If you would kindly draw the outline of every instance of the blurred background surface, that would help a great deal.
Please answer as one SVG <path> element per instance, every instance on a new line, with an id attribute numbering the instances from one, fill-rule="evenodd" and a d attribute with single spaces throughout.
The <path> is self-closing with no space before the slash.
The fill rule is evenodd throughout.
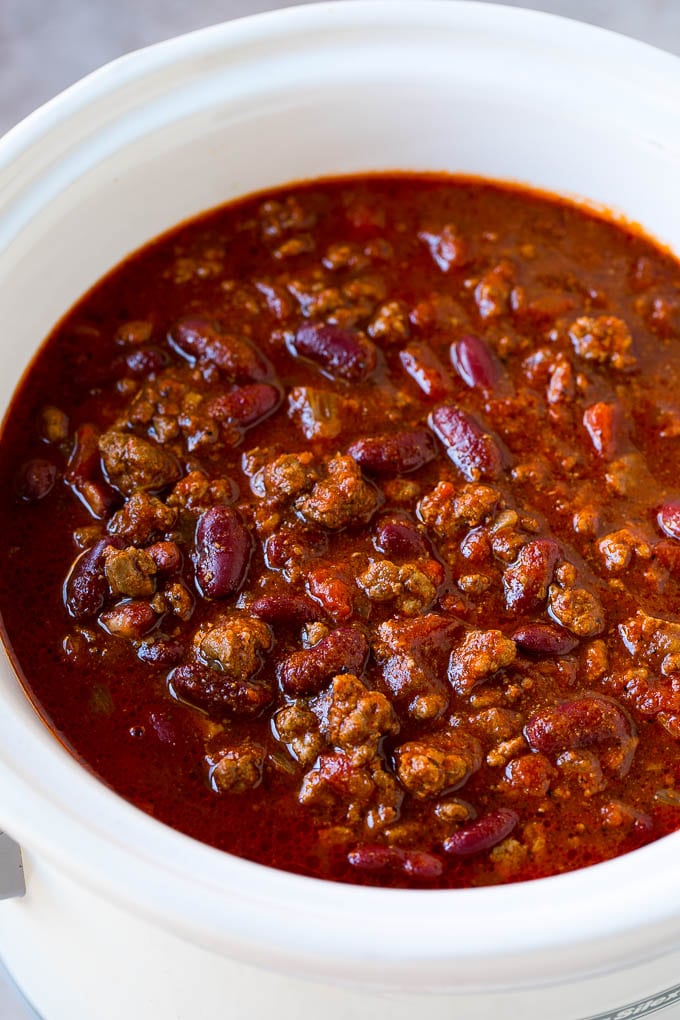
<path id="1" fill-rule="evenodd" d="M 0 135 L 43 102 L 100 65 L 124 53 L 188 31 L 222 21 L 287 5 L 273 0 L 0 0 Z M 680 54 L 680 0 L 496 0 L 506 5 L 538 9 L 588 22 L 618 31 Z M 37 1020 L 18 994 L 0 963 L 0 1020 Z"/>
<path id="2" fill-rule="evenodd" d="M 123 53 L 181 33 L 217 22 L 286 5 L 275 0 L 0 0 L 0 134 L 33 109 L 91 70 Z M 535 8 L 575 18 L 613 29 L 680 53 L 680 0 L 503 0 L 506 5 Z"/>

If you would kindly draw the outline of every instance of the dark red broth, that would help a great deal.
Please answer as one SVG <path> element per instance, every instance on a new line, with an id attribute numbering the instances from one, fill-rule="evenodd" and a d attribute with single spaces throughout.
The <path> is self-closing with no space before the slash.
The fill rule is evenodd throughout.
<path id="1" fill-rule="evenodd" d="M 390 176 L 313 183 L 232 204 L 184 225 L 132 256 L 93 289 L 55 329 L 29 369 L 10 408 L 0 446 L 0 607 L 11 652 L 27 692 L 48 724 L 79 760 L 136 806 L 199 840 L 273 867 L 346 882 L 417 887 L 473 886 L 540 877 L 615 857 L 680 826 L 680 265 L 636 230 L 544 195 L 463 178 Z"/>

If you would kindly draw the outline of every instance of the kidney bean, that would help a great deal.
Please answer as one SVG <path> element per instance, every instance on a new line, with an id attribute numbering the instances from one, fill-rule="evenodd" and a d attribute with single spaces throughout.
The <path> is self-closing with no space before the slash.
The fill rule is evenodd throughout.
<path id="1" fill-rule="evenodd" d="M 511 833 L 518 823 L 519 819 L 517 814 L 510 809 L 500 808 L 459 829 L 445 840 L 443 846 L 445 852 L 459 856 L 475 854 L 491 848 L 499 843 Z"/>
<path id="2" fill-rule="evenodd" d="M 57 476 L 57 470 L 55 465 L 44 459 L 34 458 L 24 463 L 19 470 L 15 482 L 15 491 L 21 500 L 27 502 L 36 502 L 46 497 L 54 486 Z"/>
<path id="3" fill-rule="evenodd" d="M 146 376 L 152 374 L 157 373 L 167 366 L 169 360 L 166 352 L 155 346 L 137 348 L 131 351 L 126 355 L 125 360 L 128 369 L 134 375 Z"/>
<path id="4" fill-rule="evenodd" d="M 527 612 L 541 605 L 547 597 L 548 589 L 560 552 L 558 544 L 553 539 L 536 539 L 525 544 L 520 550 L 517 560 L 504 571 L 503 582 L 506 604 L 508 609 L 521 612 Z"/>
<path id="5" fill-rule="evenodd" d="M 617 405 L 603 402 L 599 402 L 586 408 L 583 415 L 583 423 L 589 435 L 595 451 L 606 460 L 612 460 L 620 447 L 620 413 Z"/>
<path id="6" fill-rule="evenodd" d="M 193 363 L 200 362 L 214 365 L 233 378 L 248 381 L 262 381 L 270 374 L 271 370 L 263 355 L 250 344 L 246 340 L 222 333 L 215 323 L 198 317 L 180 319 L 168 334 L 168 339 L 172 347 L 183 357 Z"/>
<path id="7" fill-rule="evenodd" d="M 528 623 L 514 631 L 512 638 L 522 651 L 532 653 L 558 656 L 565 655 L 574 650 L 578 644 L 578 639 L 568 632 L 554 625 L 542 623 Z"/>
<path id="8" fill-rule="evenodd" d="M 210 508 L 200 516 L 196 528 L 194 558 L 197 585 L 201 594 L 210 599 L 224 598 L 234 594 L 241 586 L 246 576 L 253 549 L 252 539 L 237 512 L 229 507 L 219 505 Z"/>
<path id="9" fill-rule="evenodd" d="M 107 517 L 117 501 L 118 497 L 111 486 L 102 481 L 85 481 L 73 485 L 73 490 L 78 497 L 94 518 L 101 520 Z"/>
<path id="10" fill-rule="evenodd" d="M 169 638 L 140 644 L 137 650 L 137 657 L 143 662 L 150 665 L 167 666 L 177 665 L 185 655 L 187 647 L 186 642 L 180 639 Z"/>
<path id="11" fill-rule="evenodd" d="M 373 343 L 355 331 L 335 325 L 319 323 L 305 323 L 297 331 L 296 335 L 288 344 L 290 352 L 295 356 L 305 358 L 315 363 L 330 378 L 356 382 L 366 379 L 375 368 L 377 359 L 376 349 Z"/>
<path id="12" fill-rule="evenodd" d="M 99 469 L 100 464 L 99 443 L 99 431 L 94 425 L 85 424 L 78 427 L 75 433 L 74 443 L 67 466 L 66 475 L 67 481 L 75 485 L 80 485 L 84 482 L 92 479 Z"/>
<path id="13" fill-rule="evenodd" d="M 389 434 L 363 438 L 350 445 L 347 452 L 368 472 L 381 475 L 386 474 L 403 474 L 417 470 L 435 458 L 436 452 L 434 441 L 430 433 L 421 428 Z"/>
<path id="14" fill-rule="evenodd" d="M 346 672 L 361 675 L 369 653 L 368 643 L 363 633 L 354 627 L 341 627 L 332 632 L 311 648 L 294 653 L 280 663 L 278 673 L 281 686 L 285 693 L 295 697 L 318 693 L 335 675 Z"/>
<path id="15" fill-rule="evenodd" d="M 428 423 L 446 448 L 448 456 L 469 481 L 477 481 L 483 478 L 494 479 L 500 474 L 503 468 L 503 457 L 499 446 L 494 437 L 484 431 L 475 419 L 452 404 L 445 404 L 437 408 L 430 416 Z"/>
<path id="16" fill-rule="evenodd" d="M 253 601 L 248 608 L 251 614 L 271 624 L 299 624 L 321 620 L 324 616 L 323 611 L 319 605 L 306 595 L 296 594 L 276 594 L 261 596 Z"/>
<path id="17" fill-rule="evenodd" d="M 657 521 L 660 528 L 669 538 L 680 539 L 680 501 L 672 501 L 662 505 L 657 514 Z"/>
<path id="18" fill-rule="evenodd" d="M 461 378 L 469 387 L 484 390 L 492 390 L 498 381 L 501 371 L 498 362 L 485 342 L 475 335 L 467 335 L 452 344 L 450 350 L 450 355 L 452 363 Z"/>
<path id="19" fill-rule="evenodd" d="M 272 701 L 272 691 L 268 686 L 260 683 L 250 683 L 241 678 L 234 678 L 198 663 L 175 667 L 168 677 L 169 690 L 174 696 L 191 704 L 209 713 L 219 715 L 225 713 L 240 717 L 251 717 L 260 713 Z"/>
<path id="20" fill-rule="evenodd" d="M 141 639 L 153 629 L 157 622 L 158 617 L 148 602 L 137 600 L 131 600 L 120 603 L 112 608 L 101 613 L 99 620 L 100 624 L 111 634 L 131 640 Z"/>
<path id="21" fill-rule="evenodd" d="M 431 853 L 420 850 L 408 850 L 380 845 L 365 845 L 348 853 L 348 863 L 359 870 L 369 872 L 397 872 L 415 880 L 428 881 L 437 879 L 443 872 L 443 865 L 441 859 Z"/>
<path id="22" fill-rule="evenodd" d="M 452 388 L 451 381 L 446 369 L 431 348 L 426 343 L 414 342 L 405 347 L 400 353 L 400 360 L 403 367 L 406 372 L 420 388 L 424 395 L 433 400 L 441 400 L 450 393 Z"/>
<path id="23" fill-rule="evenodd" d="M 210 402 L 207 409 L 209 416 L 220 422 L 231 422 L 243 427 L 251 427 L 263 420 L 275 411 L 281 400 L 281 393 L 273 386 L 266 383 L 253 383 L 236 388 L 231 393 L 219 396 Z"/>
<path id="24" fill-rule="evenodd" d="M 417 559 L 422 558 L 430 554 L 425 538 L 420 533 L 415 526 L 406 521 L 396 519 L 382 521 L 378 527 L 374 542 L 377 549 L 389 558 Z"/>
<path id="25" fill-rule="evenodd" d="M 159 541 L 146 548 L 146 551 L 153 559 L 158 572 L 164 574 L 171 574 L 178 570 L 182 564 L 183 557 L 180 549 L 176 543 L 172 541 Z"/>
<path id="26" fill-rule="evenodd" d="M 319 558 L 327 552 L 329 543 L 327 533 L 309 528 L 295 527 L 276 532 L 268 538 L 265 544 L 265 554 L 267 565 L 274 569 L 284 569 L 292 562 L 297 564 L 306 558 Z"/>
<path id="27" fill-rule="evenodd" d="M 101 609 L 108 593 L 108 584 L 104 571 L 104 553 L 107 548 L 121 549 L 125 543 L 115 537 L 109 537 L 98 540 L 92 547 L 81 554 L 75 561 L 64 584 L 64 602 L 70 615 L 78 620 L 93 616 Z"/>
<path id="28" fill-rule="evenodd" d="M 587 696 L 571 701 L 566 701 L 537 713 L 530 718 L 525 727 L 525 736 L 531 747 L 546 754 L 554 755 L 567 750 L 596 747 L 607 744 L 628 742 L 635 734 L 632 722 L 621 706 L 611 699 L 600 696 Z"/>

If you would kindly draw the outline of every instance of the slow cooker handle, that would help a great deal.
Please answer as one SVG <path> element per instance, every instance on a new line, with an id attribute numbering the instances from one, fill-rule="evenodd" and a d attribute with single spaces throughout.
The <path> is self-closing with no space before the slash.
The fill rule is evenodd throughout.
<path id="1" fill-rule="evenodd" d="M 0 899 L 9 899 L 24 896 L 26 889 L 20 846 L 5 833 L 0 831 Z"/>

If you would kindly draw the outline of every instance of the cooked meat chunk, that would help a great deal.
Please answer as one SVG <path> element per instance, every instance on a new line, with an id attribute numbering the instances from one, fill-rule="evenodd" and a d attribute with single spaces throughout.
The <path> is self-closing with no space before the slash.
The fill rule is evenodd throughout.
<path id="1" fill-rule="evenodd" d="M 320 731 L 319 721 L 317 717 L 304 700 L 296 700 L 276 713 L 274 717 L 274 723 L 276 734 L 281 742 L 285 744 L 293 757 L 304 766 L 312 765 L 320 753 L 327 744 Z"/>
<path id="2" fill-rule="evenodd" d="M 113 515 L 108 525 L 108 531 L 134 544 L 144 545 L 156 536 L 172 529 L 177 522 L 177 512 L 157 498 L 143 491 L 136 491 L 131 495 L 122 508 Z"/>
<path id="3" fill-rule="evenodd" d="M 354 765 L 348 755 L 339 752 L 331 754 L 321 754 L 316 767 L 305 775 L 299 794 L 300 803 L 313 808 L 319 813 L 330 818 L 342 819 L 349 823 L 375 831 L 393 823 L 398 819 L 403 793 L 397 781 L 384 767 L 377 757 L 362 765 Z"/>
<path id="4" fill-rule="evenodd" d="M 611 571 L 620 571 L 625 569 L 629 566 L 634 555 L 644 560 L 650 559 L 652 552 L 651 547 L 642 535 L 629 528 L 624 528 L 604 536 L 598 543 L 598 549 L 603 559 L 605 567 Z"/>
<path id="5" fill-rule="evenodd" d="M 476 738 L 461 731 L 453 730 L 434 735 L 426 740 L 408 742 L 395 749 L 394 755 L 398 778 L 408 792 L 419 800 L 429 798 L 456 789 L 464 784 L 470 776 L 480 768 L 483 758 L 481 745 Z"/>
<path id="6" fill-rule="evenodd" d="M 241 794 L 256 787 L 261 783 L 266 751 L 260 744 L 247 740 L 208 757 L 210 769 L 210 781 L 213 789 L 219 793 Z"/>
<path id="7" fill-rule="evenodd" d="M 210 629 L 197 632 L 195 641 L 199 657 L 209 666 L 235 678 L 250 678 L 258 672 L 262 664 L 263 653 L 269 650 L 273 644 L 271 630 L 264 622 L 256 618 L 243 615 L 221 618 Z"/>
<path id="8" fill-rule="evenodd" d="M 448 673 L 450 682 L 456 691 L 461 694 L 468 694 L 480 683 L 499 670 L 512 664 L 516 657 L 516 643 L 497 630 L 472 630 L 466 634 L 462 642 L 451 654 Z"/>
<path id="9" fill-rule="evenodd" d="M 600 762 L 596 754 L 587 750 L 565 751 L 557 758 L 556 762 L 561 778 L 569 783 L 578 785 L 585 797 L 589 798 L 603 791 L 607 785 L 607 781 L 603 773 Z M 555 787 L 554 792 L 558 797 L 564 794 L 560 787 Z"/>
<path id="10" fill-rule="evenodd" d="M 459 490 L 451 482 L 439 482 L 433 490 L 419 502 L 418 513 L 424 524 L 440 537 L 447 538 L 453 537 L 465 527 L 475 527 L 493 512 L 499 500 L 499 493 L 490 486 L 479 484 L 465 484 Z"/>
<path id="11" fill-rule="evenodd" d="M 520 713 L 504 708 L 492 707 L 481 711 L 470 718 L 470 722 L 474 725 L 475 730 L 481 730 L 481 732 L 494 740 L 504 741 L 522 731 L 523 717 Z"/>
<path id="12" fill-rule="evenodd" d="M 389 560 L 379 560 L 374 562 L 357 578 L 357 582 L 371 601 L 380 603 L 394 600 L 397 609 L 407 615 L 415 615 L 430 606 L 436 597 L 436 588 L 426 573 L 415 563 L 408 563 L 398 566 Z"/>
<path id="13" fill-rule="evenodd" d="M 193 614 L 195 602 L 193 597 L 185 586 L 185 585 L 178 581 L 166 585 L 157 597 L 162 600 L 164 610 L 172 613 L 181 620 L 186 621 L 190 619 Z"/>
<path id="14" fill-rule="evenodd" d="M 199 470 L 195 470 L 190 472 L 176 484 L 168 498 L 168 506 L 191 510 L 203 511 L 213 506 L 230 503 L 234 494 L 234 487 L 229 479 L 223 478 L 210 479 L 205 473 Z"/>
<path id="15" fill-rule="evenodd" d="M 375 488 L 364 480 L 359 467 L 352 457 L 338 454 L 328 462 L 326 477 L 317 483 L 310 494 L 299 498 L 294 505 L 304 519 L 321 525 L 332 530 L 336 530 L 349 524 L 366 523 L 378 506 L 378 494 Z"/>
<path id="16" fill-rule="evenodd" d="M 408 339 L 410 334 L 408 307 L 403 301 L 390 301 L 379 307 L 368 328 L 368 334 L 374 339 L 389 344 L 405 343 Z"/>
<path id="17" fill-rule="evenodd" d="M 119 550 L 109 546 L 104 550 L 104 559 L 105 573 L 113 596 L 143 597 L 153 595 L 155 587 L 156 564 L 148 552 L 131 547 Z"/>
<path id="18" fill-rule="evenodd" d="M 582 358 L 601 364 L 608 364 L 616 370 L 625 370 L 636 366 L 636 358 L 630 353 L 633 341 L 626 322 L 614 316 L 601 316 L 597 317 L 583 316 L 575 321 L 569 329 L 569 335 L 575 351 Z"/>
<path id="19" fill-rule="evenodd" d="M 260 469 L 251 478 L 251 490 L 261 498 L 277 503 L 284 502 L 288 499 L 310 489 L 318 477 L 314 467 L 314 457 L 311 452 L 306 451 L 298 454 L 283 454 Z"/>
<path id="20" fill-rule="evenodd" d="M 124 495 L 130 495 L 137 489 L 158 491 L 177 481 L 181 471 L 174 457 L 152 442 L 132 434 L 111 430 L 101 435 L 99 439 L 99 447 L 104 468 L 109 481 Z"/>
<path id="21" fill-rule="evenodd" d="M 619 625 L 619 630 L 625 646 L 631 655 L 661 670 L 664 675 L 680 672 L 680 623 L 650 616 L 640 610 L 635 615 Z"/>
<path id="22" fill-rule="evenodd" d="M 482 275 L 474 291 L 475 299 L 480 316 L 484 319 L 500 317 L 507 308 L 513 282 L 513 267 L 507 262 L 501 262 Z"/>
<path id="23" fill-rule="evenodd" d="M 376 691 L 369 691 L 359 678 L 351 674 L 341 674 L 334 678 L 329 689 L 317 698 L 314 704 L 314 710 L 319 719 L 321 732 L 334 747 L 345 752 L 354 764 L 362 764 L 375 757 L 380 741 L 384 736 L 397 734 L 400 725 L 391 704 L 384 695 Z"/>
<path id="24" fill-rule="evenodd" d="M 549 601 L 551 614 L 557 622 L 579 637 L 589 637 L 597 635 L 603 630 L 605 623 L 604 611 L 598 598 L 588 590 L 580 588 L 571 588 L 561 589 L 556 585 L 552 585 L 549 590 Z"/>
<path id="25" fill-rule="evenodd" d="M 419 618 L 388 620 L 379 626 L 373 644 L 373 651 L 381 667 L 384 683 L 397 701 L 406 703 L 409 715 L 420 721 L 431 720 L 441 715 L 448 706 L 450 691 L 446 682 L 446 665 L 454 638 L 461 625 L 458 621 L 433 614 L 427 614 Z"/>

